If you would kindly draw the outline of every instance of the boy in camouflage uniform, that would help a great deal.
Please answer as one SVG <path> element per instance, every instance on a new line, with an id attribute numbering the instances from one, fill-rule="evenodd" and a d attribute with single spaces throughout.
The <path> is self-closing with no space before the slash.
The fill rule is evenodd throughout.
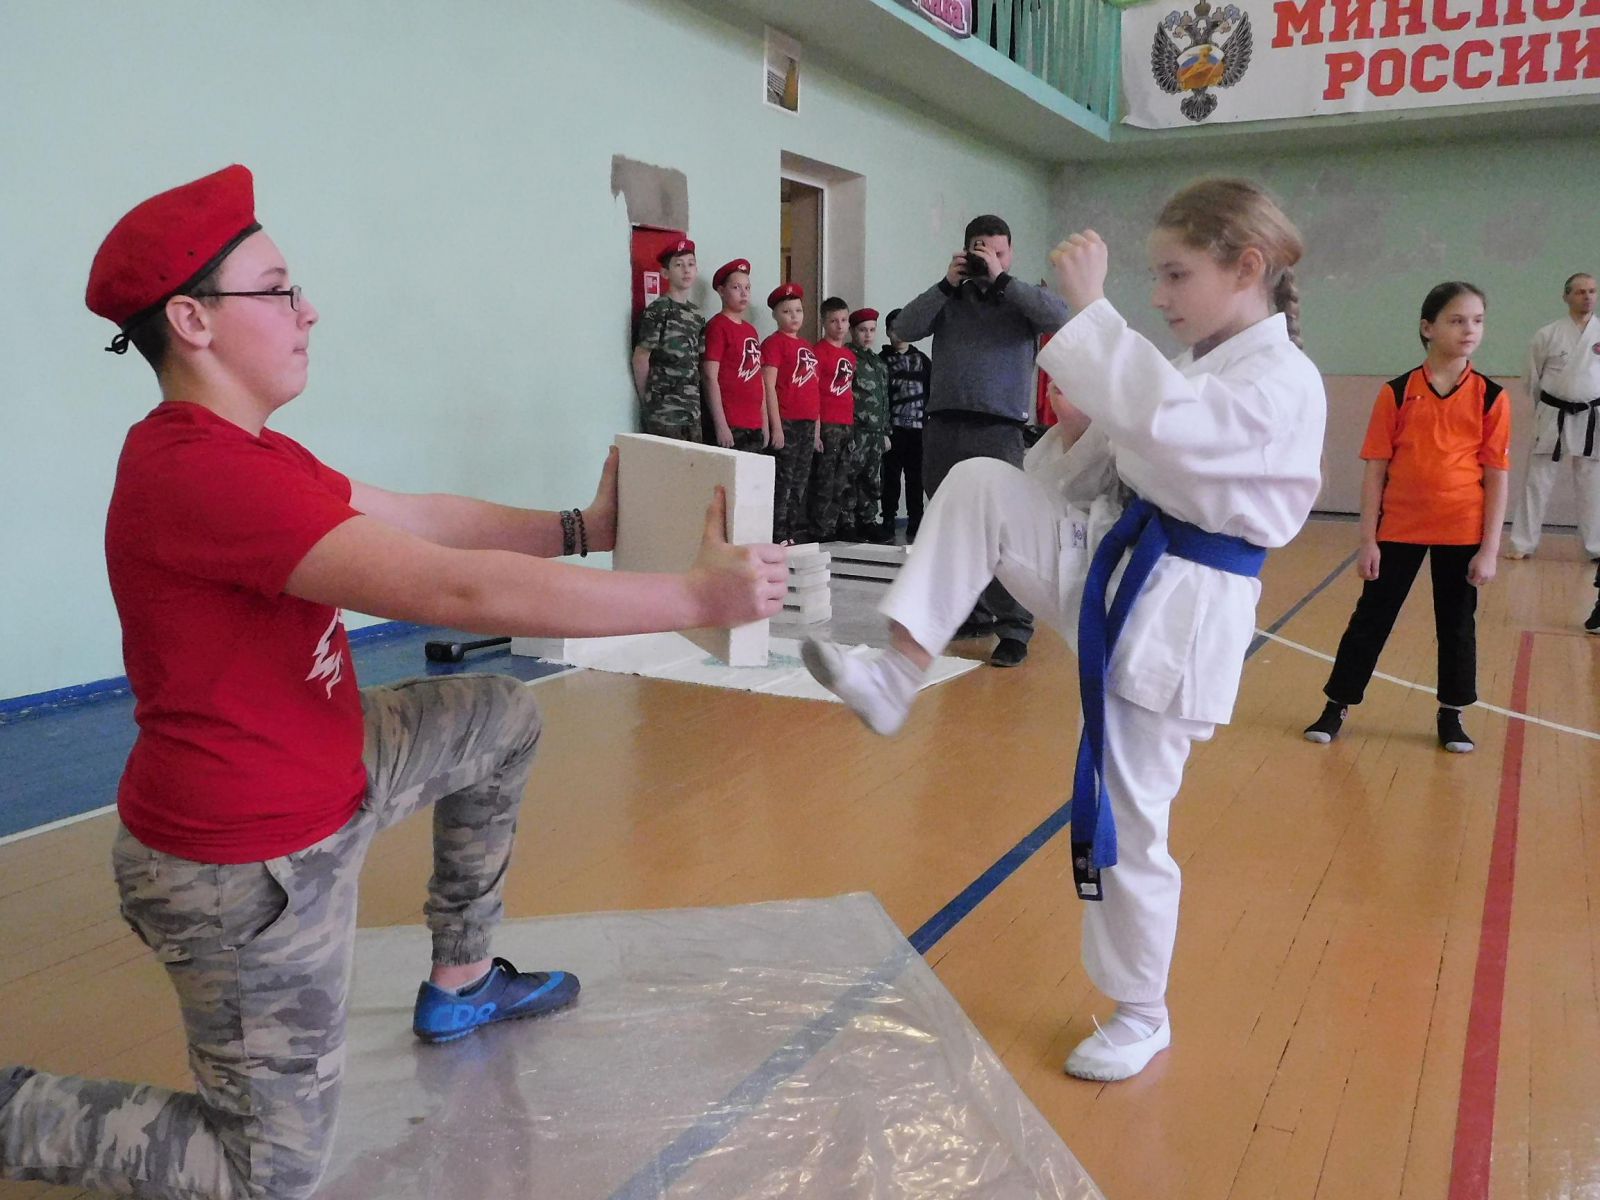
<path id="1" fill-rule="evenodd" d="M 825 338 L 816 344 L 820 398 L 819 436 L 810 479 L 809 520 L 811 537 L 824 542 L 839 538 L 842 519 L 848 524 L 853 451 L 855 354 L 848 346 L 848 303 L 834 296 L 825 301 L 820 309 Z"/>
<path id="2" fill-rule="evenodd" d="M 511 633 L 585 635 L 738 624 L 778 612 L 787 580 L 782 549 L 726 545 L 724 497 L 712 500 L 700 556 L 685 576 L 611 574 L 546 560 L 615 544 L 616 470 L 613 452 L 590 507 L 557 514 L 446 496 L 391 493 L 337 473 L 265 423 L 305 388 L 309 334 L 319 317 L 254 216 L 253 179 L 237 165 L 144 201 L 115 225 L 95 257 L 86 298 L 90 309 L 122 326 L 110 349 L 137 348 L 155 369 L 164 402 L 129 431 L 107 514 L 105 549 L 140 731 L 121 781 L 113 862 L 124 919 L 165 965 L 179 1000 L 197 1092 L 76 1078 L 0 1064 L 0 1177 L 173 1200 L 300 1200 L 314 1193 L 330 1152 L 343 1063 L 359 867 L 375 832 L 431 805 L 435 866 L 425 907 L 434 967 L 418 989 L 412 1029 L 425 1042 L 449 1042 L 491 1022 L 538 1015 L 573 1002 L 580 984 L 566 971 L 525 973 L 488 955 L 518 815 L 542 725 L 531 691 L 506 677 L 456 675 L 358 691 L 340 609 Z M 226 654 L 193 654 L 194 645 L 226 647 Z"/>
<path id="3" fill-rule="evenodd" d="M 889 443 L 888 369 L 882 358 L 874 351 L 879 315 L 875 309 L 864 308 L 850 314 L 851 339 L 857 362 L 854 384 L 855 420 L 848 509 L 845 519 L 856 540 L 880 542 L 893 540 L 892 527 L 886 530 L 880 515 L 884 455 Z"/>
<path id="4" fill-rule="evenodd" d="M 704 441 L 700 377 L 704 323 L 697 306 L 688 298 L 698 275 L 694 242 L 684 237 L 663 250 L 659 258 L 667 274 L 668 292 L 650 304 L 642 314 L 633 359 L 635 382 L 641 406 L 642 428 L 646 433 L 700 443 Z"/>

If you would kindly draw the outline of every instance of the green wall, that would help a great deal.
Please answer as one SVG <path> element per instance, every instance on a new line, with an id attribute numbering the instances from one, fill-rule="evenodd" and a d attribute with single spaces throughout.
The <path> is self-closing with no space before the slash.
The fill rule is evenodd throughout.
<path id="1" fill-rule="evenodd" d="M 113 220 L 143 196 L 238 160 L 257 172 L 258 213 L 319 309 L 310 388 L 273 423 L 336 466 L 382 487 L 458 491 L 543 507 L 586 502 L 612 432 L 629 427 L 627 216 L 608 188 L 614 153 L 687 173 L 692 227 L 706 269 L 739 254 L 755 261 L 758 295 L 777 281 L 779 154 L 798 153 L 866 176 L 866 296 L 847 298 L 888 310 L 940 276 L 968 214 L 994 209 L 1014 223 L 1022 269 L 1043 272 L 1052 172 L 882 98 L 808 57 L 799 116 L 760 104 L 761 32 L 668 0 L 465 0 L 447 5 L 410 0 L 136 5 L 95 0 L 33 5 L 1 0 L 0 99 L 8 118 L 0 132 L 0 252 L 9 285 L 0 293 L 3 547 L 0 617 L 9 644 L 0 664 L 0 697 L 32 693 L 121 673 L 119 637 L 101 558 L 102 521 L 122 435 L 156 400 L 153 376 L 137 357 L 101 353 L 113 329 L 82 307 L 89 259 Z"/>
<path id="2" fill-rule="evenodd" d="M 1600 241 L 1596 237 L 1594 186 L 1600 175 L 1600 140 L 1588 138 L 1551 140 L 1437 141 L 1425 144 L 1289 155 L 1217 156 L 1199 139 L 1158 160 L 1066 166 L 1057 173 L 1054 220 L 1063 228 L 1097 227 L 1113 251 L 1112 300 L 1147 333 L 1169 348 L 1172 342 L 1149 308 L 1144 240 L 1164 199 L 1186 182 L 1204 174 L 1241 174 L 1263 181 L 1277 194 L 1305 237 L 1308 250 L 1299 270 L 1306 349 L 1326 374 L 1392 376 L 1421 360 L 1415 322 L 1421 301 L 1432 284 L 1462 277 L 1484 288 L 1489 295 L 1488 331 L 1476 365 L 1495 375 L 1520 375 L 1528 338 L 1536 328 L 1562 315 L 1561 282 L 1576 270 L 1600 271 Z"/>

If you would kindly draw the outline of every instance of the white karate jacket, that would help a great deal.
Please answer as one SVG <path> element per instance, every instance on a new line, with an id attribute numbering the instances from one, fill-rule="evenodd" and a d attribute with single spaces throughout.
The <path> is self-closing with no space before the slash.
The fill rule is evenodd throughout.
<path id="1" fill-rule="evenodd" d="M 1113 443 L 1117 472 L 1129 488 L 1167 513 L 1209 531 L 1234 535 L 1266 549 L 1284 546 L 1302 528 L 1320 491 L 1326 399 L 1320 371 L 1288 338 L 1285 317 L 1276 313 L 1195 360 L 1189 351 L 1170 363 L 1103 298 L 1074 316 L 1040 352 L 1038 364 Z M 1248 647 L 1254 633 L 1260 582 L 1168 555 L 1158 563 L 1128 619 L 1110 665 L 1108 685 L 1119 696 L 1149 710 L 1217 724 L 1230 720 Z"/>

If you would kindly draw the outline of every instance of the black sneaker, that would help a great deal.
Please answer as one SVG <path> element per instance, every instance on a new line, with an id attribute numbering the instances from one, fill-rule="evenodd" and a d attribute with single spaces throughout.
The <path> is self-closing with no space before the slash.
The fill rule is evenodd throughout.
<path id="1" fill-rule="evenodd" d="M 1592 634 L 1600 634 L 1600 599 L 1597 599 L 1595 606 L 1593 610 L 1583 626 L 1586 632 Z"/>
<path id="2" fill-rule="evenodd" d="M 1018 639 L 1001 637 L 991 654 L 990 665 L 1003 668 L 1014 667 L 1023 663 L 1028 655 L 1028 647 L 1026 643 Z"/>
<path id="3" fill-rule="evenodd" d="M 1442 748 L 1451 753 L 1471 753 L 1475 748 L 1475 744 L 1462 726 L 1460 711 L 1452 708 L 1440 707 L 1437 716 L 1438 739 Z"/>
<path id="4" fill-rule="evenodd" d="M 1348 714 L 1348 708 L 1329 700 L 1318 719 L 1304 730 L 1303 735 L 1307 741 L 1322 744 L 1328 744 L 1337 737 Z"/>

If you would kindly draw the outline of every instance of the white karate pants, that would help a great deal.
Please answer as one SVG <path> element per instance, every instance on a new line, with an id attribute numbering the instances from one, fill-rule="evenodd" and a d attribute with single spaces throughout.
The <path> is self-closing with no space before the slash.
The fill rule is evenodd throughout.
<path id="1" fill-rule="evenodd" d="M 1102 992 L 1118 1001 L 1148 1004 L 1165 996 L 1177 926 L 1181 877 L 1167 844 L 1169 814 L 1192 742 L 1209 740 L 1215 725 L 1147 710 L 1107 690 L 1104 778 L 1118 834 L 1119 863 L 1102 874 L 1103 901 L 1084 903 L 1083 958 L 1089 977 Z M 1079 617 L 1062 611 L 1061 536 L 1068 509 L 1064 500 L 1022 471 L 996 460 L 974 459 L 956 465 L 927 508 L 914 548 L 879 610 L 906 628 L 926 651 L 941 653 L 991 577 L 999 579 L 1017 600 L 1059 631 Z"/>
<path id="2" fill-rule="evenodd" d="M 1520 553 L 1531 554 L 1537 549 L 1549 498 L 1559 475 L 1570 472 L 1575 487 L 1578 530 L 1586 555 L 1591 558 L 1600 557 L 1600 460 L 1586 458 L 1564 450 L 1561 462 L 1555 462 L 1551 454 L 1530 454 L 1523 488 L 1514 514 L 1510 539 L 1512 548 Z"/>

